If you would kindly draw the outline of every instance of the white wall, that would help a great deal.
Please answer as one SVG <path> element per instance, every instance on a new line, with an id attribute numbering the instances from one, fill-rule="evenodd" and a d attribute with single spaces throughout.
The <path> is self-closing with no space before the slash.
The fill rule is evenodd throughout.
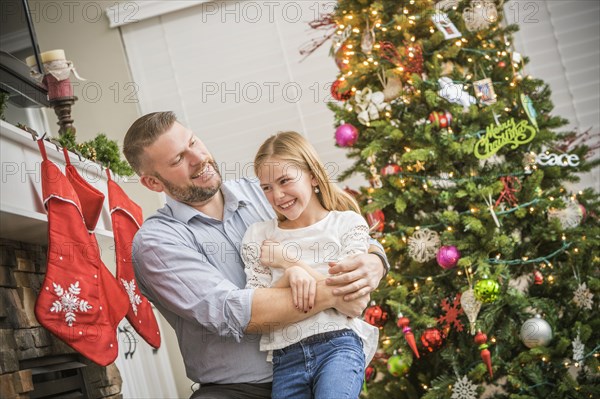
<path id="1" fill-rule="evenodd" d="M 544 80 L 552 90 L 552 100 L 555 106 L 552 113 L 567 118 L 571 122 L 560 131 L 574 130 L 583 133 L 589 129 L 596 136 L 587 143 L 591 145 L 599 143 L 600 121 L 600 2 L 592 0 L 561 0 L 543 1 L 520 0 L 508 2 L 505 6 L 505 15 L 508 22 L 520 24 L 520 31 L 515 36 L 515 48 L 531 60 L 525 70 L 527 74 Z M 587 187 L 600 188 L 600 170 L 597 168 L 590 173 L 583 175 L 580 183 L 572 186 L 575 190 Z M 598 158 L 600 151 L 596 149 L 594 156 Z"/>
<path id="2" fill-rule="evenodd" d="M 227 179 L 252 174 L 251 162 L 258 146 L 269 136 L 279 131 L 294 130 L 306 135 L 315 146 L 334 174 L 350 166 L 345 151 L 334 146 L 333 114 L 325 106 L 331 99 L 329 88 L 337 73 L 337 68 L 329 54 L 329 41 L 302 63 L 298 49 L 318 33 L 310 30 L 308 23 L 322 10 L 331 10 L 334 2 L 305 1 L 301 2 L 273 2 L 255 1 L 249 2 L 221 1 L 202 4 L 121 27 L 125 47 L 134 79 L 139 86 L 140 106 L 142 113 L 171 109 L 175 111 L 182 122 L 193 129 L 203 140 L 221 165 Z"/>

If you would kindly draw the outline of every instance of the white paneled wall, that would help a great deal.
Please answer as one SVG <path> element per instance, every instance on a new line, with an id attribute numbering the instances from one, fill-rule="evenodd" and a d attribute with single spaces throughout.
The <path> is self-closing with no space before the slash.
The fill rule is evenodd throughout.
<path id="1" fill-rule="evenodd" d="M 141 113 L 173 109 L 182 121 L 196 131 L 216 157 L 226 178 L 246 176 L 252 171 L 250 164 L 258 147 L 269 136 L 282 130 L 295 130 L 304 134 L 317 148 L 323 160 L 331 165 L 330 171 L 342 170 L 350 165 L 344 151 L 334 146 L 333 114 L 325 105 L 330 99 L 329 86 L 338 71 L 329 53 L 329 41 L 303 62 L 298 49 L 320 33 L 310 29 L 308 25 L 320 11 L 331 10 L 335 2 L 305 1 L 285 2 L 253 1 L 249 2 L 217 2 L 203 4 L 121 27 L 123 39 L 134 79 L 139 86 Z M 356 185 L 363 180 L 357 178 L 352 184 Z"/>
<path id="2" fill-rule="evenodd" d="M 535 77 L 543 79 L 552 88 L 552 100 L 555 106 L 553 114 L 569 119 L 570 123 L 565 129 L 574 129 L 582 133 L 588 130 L 596 136 L 590 140 L 588 144 L 598 143 L 598 135 L 600 131 L 600 2 L 592 0 L 519 0 L 508 2 L 505 6 L 505 14 L 509 23 L 518 23 L 521 31 L 515 35 L 515 48 L 530 59 L 530 63 L 526 68 L 526 72 Z M 572 187 L 578 189 L 592 186 L 598 189 L 600 185 L 600 172 L 597 168 L 592 172 L 582 176 L 582 182 Z M 600 151 L 596 150 L 594 157 L 598 157 Z"/>

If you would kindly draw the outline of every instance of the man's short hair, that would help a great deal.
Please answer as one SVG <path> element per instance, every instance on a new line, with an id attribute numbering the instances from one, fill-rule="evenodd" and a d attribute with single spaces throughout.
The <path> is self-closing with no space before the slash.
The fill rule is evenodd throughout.
<path id="1" fill-rule="evenodd" d="M 170 111 L 164 112 L 156 112 L 147 114 L 137 119 L 128 130 L 124 138 L 123 151 L 125 157 L 131 166 L 140 177 L 143 173 L 144 161 L 143 157 L 145 148 L 151 145 L 177 121 L 176 115 Z"/>

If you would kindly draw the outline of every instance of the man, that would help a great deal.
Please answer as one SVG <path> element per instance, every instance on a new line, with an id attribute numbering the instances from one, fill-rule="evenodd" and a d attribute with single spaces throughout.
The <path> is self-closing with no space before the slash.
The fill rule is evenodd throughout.
<path id="1" fill-rule="evenodd" d="M 282 328 L 330 307 L 353 318 L 360 315 L 386 269 L 387 263 L 382 255 L 365 254 L 345 260 L 331 267 L 326 284 L 318 284 L 315 307 L 306 313 L 294 309 L 290 288 L 245 289 L 244 265 L 240 255 L 241 242 L 248 226 L 256 222 L 274 218 L 274 213 L 257 183 L 247 179 L 223 182 L 216 163 L 204 145 L 193 132 L 180 124 L 172 112 L 158 112 L 143 116 L 133 123 L 125 136 L 124 153 L 143 185 L 155 192 L 165 192 L 167 199 L 165 207 L 146 220 L 134 238 L 133 255 L 137 280 L 141 290 L 155 305 L 175 330 L 189 379 L 201 384 L 200 389 L 193 394 L 192 398 L 270 397 L 271 365 L 259 350 L 260 335 L 274 328 Z"/>

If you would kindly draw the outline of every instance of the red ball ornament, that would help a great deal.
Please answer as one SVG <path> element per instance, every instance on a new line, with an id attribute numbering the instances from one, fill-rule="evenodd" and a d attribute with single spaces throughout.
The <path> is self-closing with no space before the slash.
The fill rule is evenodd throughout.
<path id="1" fill-rule="evenodd" d="M 348 58 L 346 52 L 348 51 L 348 47 L 344 44 L 337 50 L 334 56 L 335 62 L 340 71 L 345 71 L 349 69 L 350 67 L 349 62 L 345 62 L 343 61 L 348 61 Z"/>
<path id="2" fill-rule="evenodd" d="M 498 65 L 500 68 L 504 68 L 506 65 L 506 63 L 504 61 L 500 61 L 499 63 L 498 61 Z"/>
<path id="3" fill-rule="evenodd" d="M 586 220 L 587 216 L 587 212 L 585 207 L 581 204 L 579 204 L 580 211 L 582 216 L 581 223 L 582 223 Z"/>
<path id="4" fill-rule="evenodd" d="M 365 382 L 369 383 L 370 382 L 375 378 L 377 374 L 377 370 L 373 365 L 369 365 L 365 370 Z"/>
<path id="5" fill-rule="evenodd" d="M 421 342 L 424 348 L 428 350 L 429 352 L 433 352 L 441 347 L 443 343 L 443 336 L 440 330 L 434 327 L 432 327 L 425 330 L 421 336 Z"/>
<path id="6" fill-rule="evenodd" d="M 395 175 L 401 172 L 403 170 L 402 169 L 399 165 L 395 164 L 389 163 L 381 169 L 381 174 L 382 176 Z"/>
<path id="7" fill-rule="evenodd" d="M 451 125 L 452 119 L 452 115 L 447 111 L 433 111 L 429 116 L 428 120 L 437 128 L 446 128 Z"/>
<path id="8" fill-rule="evenodd" d="M 543 274 L 539 271 L 538 270 L 534 270 L 533 275 L 534 273 L 534 283 L 535 285 L 539 285 L 543 284 L 544 278 Z"/>
<path id="9" fill-rule="evenodd" d="M 457 263 L 460 258 L 460 253 L 455 246 L 443 246 L 438 250 L 436 258 L 439 265 L 444 269 L 450 269 L 455 267 Z"/>
<path id="10" fill-rule="evenodd" d="M 341 147 L 350 147 L 354 145 L 358 139 L 358 133 L 359 135 L 358 129 L 351 124 L 347 123 L 344 123 L 337 128 L 335 133 L 335 137 L 337 145 Z"/>
<path id="11" fill-rule="evenodd" d="M 366 218 L 367 222 L 371 229 L 373 229 L 378 232 L 383 232 L 384 228 L 385 221 L 385 217 L 384 213 L 380 210 L 379 209 L 372 212 L 366 214 Z"/>
<path id="12" fill-rule="evenodd" d="M 332 83 L 330 90 L 332 96 L 335 100 L 340 101 L 345 101 L 351 98 L 352 94 L 351 89 L 349 83 L 345 80 L 340 80 L 338 79 Z"/>
<path id="13" fill-rule="evenodd" d="M 386 322 L 388 318 L 388 314 L 378 305 L 372 305 L 365 310 L 364 320 L 368 323 L 374 326 L 378 327 L 382 327 Z"/>

